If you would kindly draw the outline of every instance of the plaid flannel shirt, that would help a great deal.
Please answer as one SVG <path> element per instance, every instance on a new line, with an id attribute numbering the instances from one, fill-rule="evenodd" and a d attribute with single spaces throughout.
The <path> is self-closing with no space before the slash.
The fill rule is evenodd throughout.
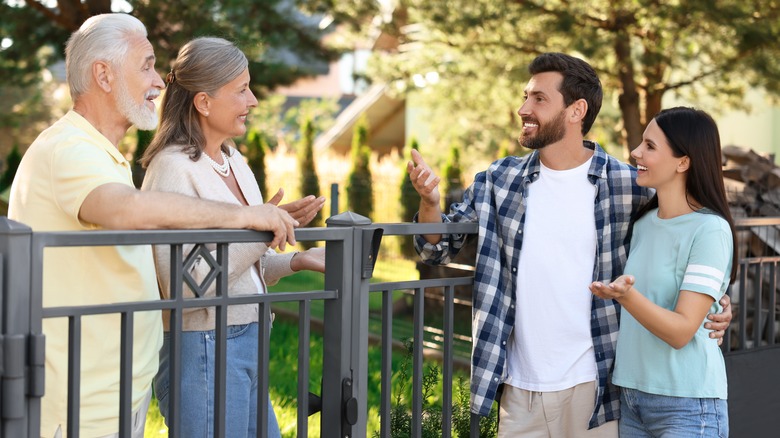
<path id="1" fill-rule="evenodd" d="M 540 170 L 539 154 L 535 151 L 526 157 L 506 157 L 495 162 L 485 171 L 477 174 L 473 183 L 466 191 L 462 202 L 453 204 L 448 215 L 441 215 L 444 222 L 477 222 L 479 231 L 473 297 L 471 397 L 471 411 L 483 416 L 488 415 L 500 384 L 506 379 L 506 346 L 514 326 L 515 308 L 516 273 L 522 245 L 525 214 L 529 185 L 538 179 Z M 651 192 L 635 184 L 636 169 L 610 156 L 595 142 L 585 141 L 583 146 L 595 150 L 587 179 L 598 188 L 594 208 L 597 237 L 597 252 L 592 277 L 594 281 L 608 282 L 621 274 L 628 254 L 629 229 L 632 212 L 649 200 Z M 591 306 L 591 330 L 598 373 L 597 400 L 588 426 L 592 428 L 619 418 L 619 396 L 616 388 L 609 382 L 614 360 L 620 309 L 616 302 L 594 297 Z M 433 245 L 417 235 L 414 244 L 424 262 L 435 265 L 449 263 L 463 245 L 466 235 L 443 235 L 440 243 Z"/>

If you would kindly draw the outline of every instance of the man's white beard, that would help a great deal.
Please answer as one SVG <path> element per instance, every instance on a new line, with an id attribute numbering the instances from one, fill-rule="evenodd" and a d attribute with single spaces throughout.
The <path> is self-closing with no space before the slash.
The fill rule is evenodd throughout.
<path id="1" fill-rule="evenodd" d="M 158 122 L 158 115 L 154 110 L 150 110 L 145 104 L 147 95 L 139 105 L 132 97 L 123 78 L 119 78 L 116 99 L 120 113 L 126 117 L 128 121 L 134 125 L 139 129 L 144 130 L 156 130 Z"/>

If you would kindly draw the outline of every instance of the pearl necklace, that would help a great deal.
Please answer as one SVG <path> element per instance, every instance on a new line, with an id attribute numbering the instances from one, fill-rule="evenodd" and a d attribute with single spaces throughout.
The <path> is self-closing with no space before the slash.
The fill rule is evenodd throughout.
<path id="1" fill-rule="evenodd" d="M 222 165 L 216 162 L 204 151 L 202 154 L 207 160 L 216 172 L 223 177 L 228 177 L 230 173 L 230 165 L 228 160 L 228 156 L 223 152 L 225 151 L 220 151 L 223 161 Z"/>

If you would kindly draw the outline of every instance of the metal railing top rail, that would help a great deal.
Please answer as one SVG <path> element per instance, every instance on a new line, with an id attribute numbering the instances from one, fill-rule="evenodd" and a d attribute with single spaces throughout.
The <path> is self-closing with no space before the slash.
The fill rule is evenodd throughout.
<path id="1" fill-rule="evenodd" d="M 279 292 L 268 294 L 213 297 L 190 297 L 178 299 L 161 299 L 153 301 L 71 306 L 45 307 L 41 310 L 43 317 L 47 318 L 96 315 L 113 313 L 166 310 L 211 307 L 221 305 L 233 305 L 288 302 L 335 299 L 338 297 L 338 291 L 332 290 L 323 290 L 321 291 L 291 292 Z"/>
<path id="2" fill-rule="evenodd" d="M 468 277 L 463 277 L 445 278 L 418 280 L 399 281 L 371 283 L 369 286 L 369 291 L 372 292 L 407 289 L 420 288 L 439 287 L 469 285 L 473 284 L 473 276 Z"/>
<path id="3" fill-rule="evenodd" d="M 77 231 L 69 232 L 33 232 L 33 247 L 101 246 L 158 244 L 162 245 L 179 244 L 267 242 L 273 239 L 271 232 L 236 229 L 204 229 L 200 230 L 97 230 L 86 232 Z M 343 241 L 350 232 L 349 228 L 332 227 L 330 228 L 301 228 L 295 230 L 296 239 L 300 241 Z"/>
<path id="4" fill-rule="evenodd" d="M 404 223 L 372 223 L 371 228 L 382 228 L 384 236 L 391 235 L 444 234 L 476 234 L 478 231 L 478 225 L 475 223 L 415 223 L 408 222 Z"/>

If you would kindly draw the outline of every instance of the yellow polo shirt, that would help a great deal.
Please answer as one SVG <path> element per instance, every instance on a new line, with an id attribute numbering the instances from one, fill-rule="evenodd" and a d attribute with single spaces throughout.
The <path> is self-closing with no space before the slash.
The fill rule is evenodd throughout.
<path id="1" fill-rule="evenodd" d="M 12 184 L 8 217 L 27 225 L 35 231 L 82 231 L 98 229 L 96 225 L 81 222 L 78 217 L 82 202 L 92 190 L 106 183 L 132 184 L 130 165 L 112 143 L 76 112 L 71 111 L 40 134 L 24 155 Z M 44 251 L 43 302 L 44 307 L 72 306 L 153 300 L 159 299 L 151 247 L 143 246 L 49 248 Z M 102 436 L 118 432 L 120 351 L 120 315 L 102 315 L 82 317 L 81 356 L 80 430 L 83 437 Z M 45 394 L 42 403 L 41 435 L 52 436 L 59 425 L 65 432 L 67 411 L 68 327 L 66 318 L 43 319 L 43 330 L 46 337 Z M 133 347 L 133 411 L 139 407 L 158 368 L 158 355 L 162 342 L 162 328 L 160 311 L 135 313 Z"/>

